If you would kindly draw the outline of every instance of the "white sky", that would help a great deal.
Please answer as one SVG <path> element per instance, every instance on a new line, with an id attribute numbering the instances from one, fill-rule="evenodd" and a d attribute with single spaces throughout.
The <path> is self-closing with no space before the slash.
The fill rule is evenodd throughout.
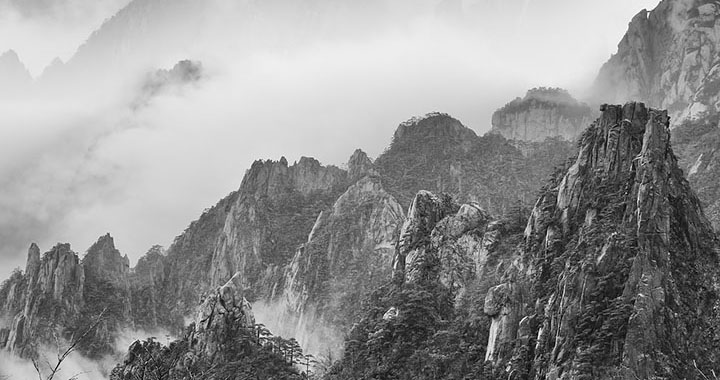
<path id="1" fill-rule="evenodd" d="M 269 18 L 236 31 L 233 1 L 213 0 L 205 27 L 193 43 L 181 41 L 183 58 L 201 59 L 208 76 L 196 86 L 153 99 L 147 108 L 131 112 L 125 105 L 139 90 L 128 84 L 98 96 L 70 87 L 57 94 L 33 93 L 30 97 L 0 101 L 0 210 L 0 278 L 5 278 L 12 268 L 24 265 L 26 247 L 35 240 L 44 252 L 57 241 L 70 242 L 75 250 L 83 253 L 98 236 L 110 231 L 122 252 L 128 254 L 133 262 L 153 244 L 166 245 L 203 211 L 238 186 L 252 160 L 285 157 L 291 162 L 303 155 L 313 156 L 325 163 L 342 165 L 357 147 L 376 157 L 388 144 L 396 125 L 412 116 L 434 111 L 448 112 L 480 134 L 489 130 L 492 111 L 534 86 L 561 86 L 580 96 L 603 64 L 614 51 L 630 20 L 641 8 L 653 8 L 657 0 L 464 0 L 464 13 L 438 17 L 420 9 L 434 0 L 392 2 L 383 16 L 352 7 L 350 1 L 331 2 L 334 18 L 344 15 L 347 19 L 328 21 L 327 26 L 305 25 L 316 33 L 305 39 L 302 29 L 282 30 L 284 1 L 262 15 Z M 55 56 L 67 61 L 92 32 L 129 0 L 0 0 L 0 52 L 13 48 L 36 77 Z M 171 66 L 179 57 L 136 53 L 150 59 L 157 68 Z M 181 32 L 163 35 L 161 40 L 143 39 L 151 53 L 157 44 L 166 45 L 172 37 L 187 38 Z M 128 38 L 124 46 L 133 51 L 133 39 Z M 78 83 L 78 88 L 86 88 L 94 83 Z M 320 0 L 317 12 L 327 11 Z M 272 46 L 277 40 L 298 38 Z M 158 22 L 149 33 L 162 29 Z"/>

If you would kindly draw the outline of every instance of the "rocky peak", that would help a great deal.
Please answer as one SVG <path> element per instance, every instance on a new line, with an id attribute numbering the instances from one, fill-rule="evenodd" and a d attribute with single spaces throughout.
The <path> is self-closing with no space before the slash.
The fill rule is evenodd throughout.
<path id="1" fill-rule="evenodd" d="M 360 149 L 357 149 L 350 158 L 348 162 L 348 178 L 350 182 L 355 182 L 361 178 L 368 175 L 377 175 L 377 172 L 374 168 L 372 160 L 368 157 L 366 153 Z"/>
<path id="2" fill-rule="evenodd" d="M 10 50 L 0 55 L 0 83 L 4 86 L 22 85 L 30 82 L 32 79 L 27 69 L 20 59 L 15 51 Z"/>
<path id="3" fill-rule="evenodd" d="M 549 137 L 560 137 L 566 140 L 574 140 L 591 120 L 593 112 L 591 108 L 585 104 L 579 102 L 564 89 L 539 87 L 529 90 L 523 98 L 518 97 L 494 113 L 492 117 L 492 128 L 491 132 L 501 134 L 507 139 L 531 142 L 540 142 Z"/>
<path id="4" fill-rule="evenodd" d="M 60 301 L 64 300 L 69 305 L 73 304 L 73 300 L 82 298 L 85 274 L 77 254 L 71 250 L 70 244 L 58 244 L 51 250 L 43 255 L 38 276 L 38 284 L 41 292 L 47 294 L 52 294 L 53 299 Z"/>
<path id="5" fill-rule="evenodd" d="M 460 145 L 465 151 L 469 150 L 472 143 L 477 137 L 474 131 L 466 127 L 458 120 L 445 113 L 434 112 L 421 117 L 414 117 L 400 124 L 394 134 L 392 145 L 401 147 L 432 142 L 435 145 Z"/>
<path id="6" fill-rule="evenodd" d="M 26 275 L 28 279 L 37 278 L 37 273 L 40 267 L 40 250 L 38 246 L 33 242 L 28 249 L 28 254 L 25 272 L 25 277 Z"/>
<path id="7" fill-rule="evenodd" d="M 27 270 L 31 272 L 28 276 L 27 288 L 23 297 L 24 304 L 21 310 L 14 318 L 7 337 L 6 348 L 21 356 L 34 355 L 35 344 L 41 341 L 51 342 L 53 338 L 52 326 L 62 325 L 79 312 L 83 304 L 84 281 L 85 277 L 83 268 L 76 253 L 72 251 L 69 244 L 58 244 L 49 251 L 47 251 L 38 262 L 39 250 L 35 244 L 30 246 Z"/>
<path id="8" fill-rule="evenodd" d="M 265 160 L 255 161 L 243 179 L 240 190 L 244 194 L 252 194 L 256 196 L 269 195 L 277 195 L 295 189 L 304 195 L 319 191 L 327 191 L 345 184 L 347 175 L 343 170 L 333 166 L 323 166 L 315 158 L 303 157 L 299 161 L 290 166 L 283 156 L 279 161 Z"/>
<path id="9" fill-rule="evenodd" d="M 112 284 L 128 289 L 128 278 L 130 270 L 128 257 L 122 255 L 115 247 L 114 240 L 109 233 L 97 239 L 99 240 L 91 246 L 82 260 L 83 267 L 87 276 L 92 276 L 97 279 L 109 280 Z"/>

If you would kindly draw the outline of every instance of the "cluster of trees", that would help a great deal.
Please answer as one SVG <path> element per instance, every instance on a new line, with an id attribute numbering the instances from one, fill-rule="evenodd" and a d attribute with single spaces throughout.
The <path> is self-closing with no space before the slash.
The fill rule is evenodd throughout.
<path id="1" fill-rule="evenodd" d="M 312 371 L 315 361 L 312 355 L 304 354 L 296 339 L 286 339 L 274 336 L 263 324 L 257 324 L 250 328 L 238 326 L 229 330 L 222 343 L 222 351 L 211 356 L 193 347 L 193 326 L 189 326 L 187 334 L 183 339 L 171 342 L 168 346 L 162 345 L 153 338 L 133 343 L 123 363 L 117 366 L 111 374 L 111 380 L 184 380 L 191 379 L 254 380 L 258 379 L 299 380 L 313 377 Z"/>

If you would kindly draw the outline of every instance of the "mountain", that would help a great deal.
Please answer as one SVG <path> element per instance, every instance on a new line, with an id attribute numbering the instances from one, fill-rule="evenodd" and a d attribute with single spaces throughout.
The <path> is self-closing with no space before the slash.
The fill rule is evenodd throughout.
<path id="1" fill-rule="evenodd" d="M 25 272 L 17 272 L 0 287 L 0 304 L 9 322 L 1 324 L 0 343 L 22 356 L 33 357 L 36 344 L 53 344 L 52 332 L 58 332 L 69 339 L 102 315 L 103 321 L 79 350 L 90 357 L 113 353 L 116 333 L 126 327 L 151 331 L 165 329 L 175 336 L 184 336 L 187 319 L 196 312 L 199 300 L 232 278 L 243 287 L 243 296 L 252 304 L 264 323 L 281 336 L 294 337 L 310 352 L 338 351 L 342 345 L 342 335 L 356 323 L 368 294 L 392 275 L 398 237 L 406 219 L 406 212 L 418 190 L 445 192 L 472 205 L 458 210 L 458 224 L 465 218 L 476 218 L 476 209 L 484 216 L 523 215 L 541 182 L 575 150 L 570 143 L 551 139 L 534 145 L 532 152 L 522 152 L 496 133 L 480 137 L 449 115 L 436 113 L 406 121 L 397 127 L 391 146 L 374 161 L 359 149 L 352 154 L 345 170 L 321 164 L 308 156 L 290 165 L 284 157 L 277 161 L 256 161 L 246 173 L 239 188 L 208 209 L 165 249 L 156 245 L 130 269 L 127 258 L 116 249 L 111 235 L 102 236 L 81 259 L 66 243 L 50 251 L 63 253 L 62 263 L 73 264 L 57 281 L 48 273 L 46 282 L 68 289 L 55 297 L 34 295 L 56 292 L 52 289 L 36 288 L 33 281 L 39 249 L 33 248 Z M 475 238 L 462 242 L 469 251 L 481 243 Z M 175 70 L 159 73 L 162 78 L 172 78 Z M 33 304 L 52 301 L 53 309 Z M 37 328 L 48 320 L 46 331 Z"/>
<path id="2" fill-rule="evenodd" d="M 449 198 L 422 191 L 416 196 L 400 237 L 392 279 L 374 292 L 360 322 L 349 332 L 343 357 L 331 370 L 330 379 L 371 378 L 427 379 L 434 378 L 521 379 L 700 378 L 720 368 L 716 335 L 720 245 L 671 149 L 668 112 L 647 108 L 641 103 L 603 106 L 601 117 L 582 134 L 577 159 L 545 186 L 523 229 L 510 219 L 495 222 L 473 204 L 459 205 Z"/>
<path id="3" fill-rule="evenodd" d="M 0 95 L 7 96 L 17 95 L 17 91 L 25 91 L 28 86 L 32 82 L 32 78 L 29 72 L 15 51 L 10 50 L 0 54 L 0 85 L 2 88 L 0 91 Z"/>
<path id="4" fill-rule="evenodd" d="M 517 98 L 507 104 L 493 114 L 491 132 L 498 133 L 510 140 L 517 140 L 529 142 L 541 142 L 550 137 L 558 137 L 570 141 L 574 141 L 589 123 L 594 115 L 591 108 L 587 105 L 579 102 L 565 90 L 558 88 L 546 88 L 542 87 L 529 90 L 523 98 Z"/>

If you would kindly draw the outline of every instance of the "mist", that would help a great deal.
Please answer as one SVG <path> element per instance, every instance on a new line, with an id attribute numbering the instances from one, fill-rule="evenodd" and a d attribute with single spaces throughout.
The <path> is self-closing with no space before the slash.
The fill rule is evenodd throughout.
<path id="1" fill-rule="evenodd" d="M 357 147 L 376 157 L 386 148 L 397 125 L 410 117 L 434 111 L 448 112 L 481 135 L 489 129 L 491 112 L 533 86 L 562 86 L 580 97 L 622 36 L 631 17 L 642 7 L 652 8 L 658 1 L 616 0 L 600 3 L 568 0 L 534 1 L 369 1 L 361 6 L 349 1 L 331 2 L 135 0 L 91 37 L 91 31 L 127 3 L 119 0 L 50 2 L 36 1 L 26 3 L 4 0 L 0 26 L 0 51 L 14 49 L 36 79 L 24 88 L 15 88 L 0 103 L 0 255 L 0 278 L 6 278 L 14 267 L 24 266 L 26 247 L 36 241 L 44 252 L 57 242 L 70 242 L 80 254 L 104 233 L 111 232 L 120 251 L 134 262 L 154 244 L 168 245 L 202 211 L 239 186 L 245 171 L 255 159 L 315 157 L 325 164 L 343 165 Z M 186 58 L 200 63 L 203 69 L 196 81 L 174 83 L 147 94 L 148 78 Z M 54 35 L 63 42 L 35 43 L 41 35 Z M 66 62 L 42 73 L 54 55 Z M 138 19 L 153 28 L 137 28 Z"/>

